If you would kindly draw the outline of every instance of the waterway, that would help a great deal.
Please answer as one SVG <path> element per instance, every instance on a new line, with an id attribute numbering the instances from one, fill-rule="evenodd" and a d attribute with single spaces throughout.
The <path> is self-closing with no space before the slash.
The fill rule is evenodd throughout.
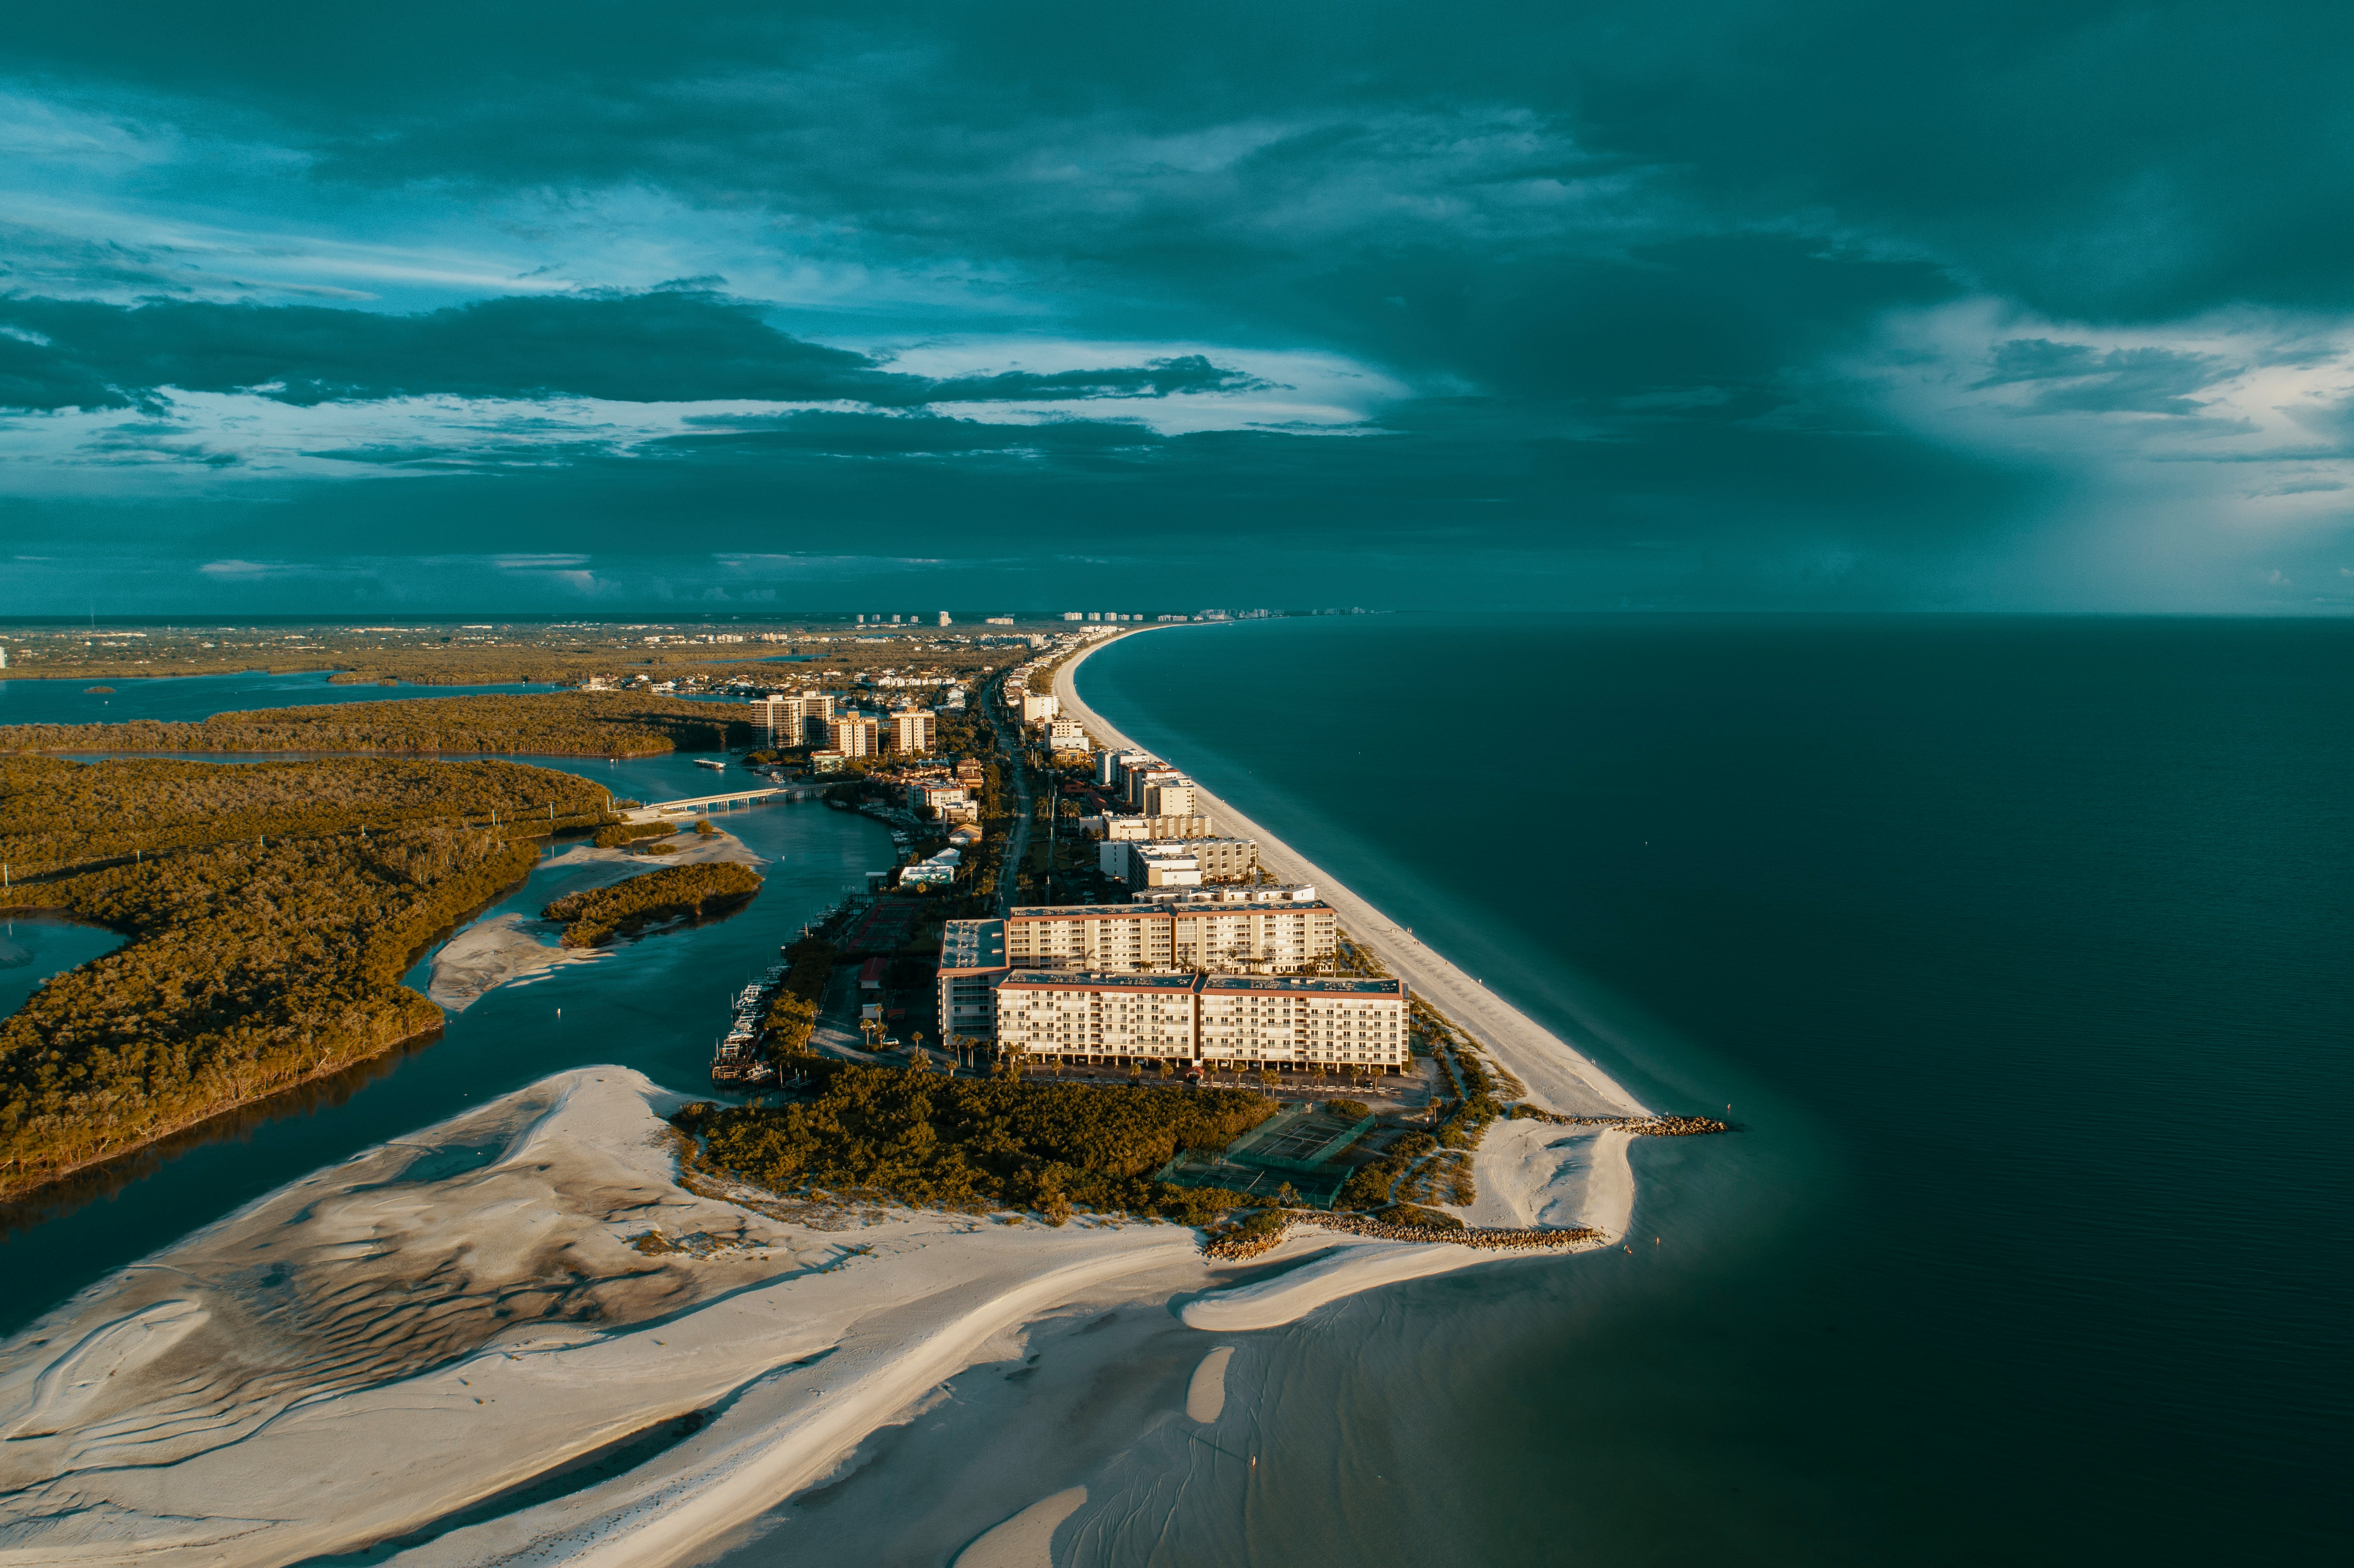
<path id="1" fill-rule="evenodd" d="M 712 1044 L 727 1026 L 735 991 L 770 963 L 807 920 L 894 860 L 888 832 L 874 821 L 810 802 L 739 809 L 713 818 L 764 860 L 762 890 L 740 913 L 710 923 L 664 932 L 487 994 L 448 1020 L 441 1034 L 316 1086 L 270 1101 L 58 1189 L 6 1215 L 11 1228 L 0 1243 L 0 1332 L 12 1330 L 79 1288 L 297 1177 L 567 1067 L 612 1062 L 690 1091 L 706 1090 Z M 611 762 L 599 758 L 523 758 L 597 779 L 622 797 L 662 800 L 710 791 L 723 779 L 683 754 Z M 0 1001 L 17 1006 L 41 979 L 118 945 L 110 933 L 18 920 L 13 939 L 27 961 L 0 969 Z M 482 915 L 535 914 L 550 899 L 613 876 L 613 867 L 564 858 L 568 841 L 522 887 Z M 421 992 L 429 982 L 429 953 L 406 977 Z M 758 784 L 752 775 L 737 772 L 728 789 Z"/>

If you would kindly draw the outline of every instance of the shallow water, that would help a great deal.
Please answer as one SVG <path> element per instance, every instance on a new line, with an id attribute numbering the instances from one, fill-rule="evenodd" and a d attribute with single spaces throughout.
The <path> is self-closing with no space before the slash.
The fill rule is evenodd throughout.
<path id="1" fill-rule="evenodd" d="M 15 1012 L 49 978 L 116 949 L 123 940 L 112 932 L 43 918 L 0 918 L 0 1018 Z"/>

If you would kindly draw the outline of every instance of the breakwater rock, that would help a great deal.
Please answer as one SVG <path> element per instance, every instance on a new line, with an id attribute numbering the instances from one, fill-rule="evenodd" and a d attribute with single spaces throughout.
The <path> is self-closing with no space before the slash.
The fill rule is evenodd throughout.
<path id="1" fill-rule="evenodd" d="M 1579 1117 L 1543 1110 L 1522 1103 L 1511 1107 L 1509 1114 L 1512 1119 L 1535 1119 L 1557 1125 L 1605 1128 L 1626 1131 L 1636 1136 L 1679 1137 L 1731 1132 L 1730 1124 L 1709 1118 L 1676 1116 L 1625 1117 Z"/>

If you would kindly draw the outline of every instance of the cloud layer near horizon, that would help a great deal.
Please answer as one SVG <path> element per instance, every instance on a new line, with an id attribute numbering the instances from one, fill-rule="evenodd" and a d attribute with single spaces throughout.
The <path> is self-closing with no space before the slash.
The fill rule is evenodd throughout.
<path id="1" fill-rule="evenodd" d="M 152 4 L 26 18 L 0 102 L 0 507 L 16 556 L 0 609 L 240 602 L 254 609 L 515 599 L 520 609 L 710 595 L 813 604 L 953 572 L 1014 602 L 1106 592 L 1126 600 L 2341 610 L 2353 603 L 2354 281 L 2342 270 L 2346 164 L 2329 67 L 2354 20 L 2323 6 L 2230 15 L 2151 5 L 1993 5 L 1961 20 L 1857 5 L 1242 6 L 1121 17 L 1074 6 L 706 7 L 673 18 L 603 3 L 460 9 L 429 1 L 403 8 Z"/>

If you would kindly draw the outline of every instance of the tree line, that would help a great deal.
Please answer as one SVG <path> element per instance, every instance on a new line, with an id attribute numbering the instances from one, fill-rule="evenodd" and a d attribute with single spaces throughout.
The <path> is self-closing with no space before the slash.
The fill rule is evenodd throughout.
<path id="1" fill-rule="evenodd" d="M 137 752 L 520 753 L 616 757 L 653 755 L 679 749 L 716 749 L 750 740 L 753 727 L 729 706 L 634 693 L 583 692 L 390 700 L 226 713 L 196 722 L 141 720 L 102 724 L 0 726 L 0 752 Z"/>
<path id="2" fill-rule="evenodd" d="M 362 758 L 227 765 L 162 758 L 115 758 L 91 764 L 45 757 L 0 755 L 0 858 L 12 880 L 239 839 L 387 830 L 424 822 L 501 825 L 524 820 L 542 832 L 598 825 L 609 818 L 608 793 L 599 785 L 558 771 L 501 761 L 440 762 Z"/>
<path id="3" fill-rule="evenodd" d="M 1180 1188 L 1150 1175 L 1182 1150 L 1216 1151 L 1274 1113 L 1274 1103 L 1248 1091 L 1215 1089 L 1180 1094 L 1122 1087 L 955 1078 L 901 1069 L 814 1059 L 801 1065 L 815 1084 L 808 1096 L 775 1107 L 691 1106 L 673 1119 L 704 1140 L 704 1159 L 749 1181 L 778 1191 L 861 1189 L 880 1192 L 912 1204 L 980 1212 L 1006 1208 L 1037 1211 L 1059 1224 L 1076 1208 L 1165 1217 L 1198 1226 L 1250 1200 L 1228 1190 Z"/>

